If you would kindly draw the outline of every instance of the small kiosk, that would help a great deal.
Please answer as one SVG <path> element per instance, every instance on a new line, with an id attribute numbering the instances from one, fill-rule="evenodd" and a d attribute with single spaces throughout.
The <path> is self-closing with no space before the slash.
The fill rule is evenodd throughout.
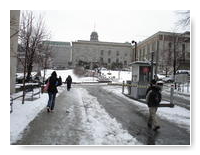
<path id="1" fill-rule="evenodd" d="M 151 80 L 155 77 L 152 76 L 155 75 L 155 67 L 153 67 L 157 64 L 155 63 L 140 61 L 136 61 L 130 64 L 132 72 L 132 77 L 131 81 L 127 81 L 126 84 L 126 85 L 128 88 L 128 94 L 123 94 L 129 97 L 144 103 L 146 103 L 146 100 L 144 100 L 146 97 L 146 92 L 149 86 Z M 173 100 L 173 86 L 171 89 L 170 102 L 162 100 L 159 106 L 160 107 L 174 107 Z M 162 87 L 163 85 L 163 83 L 156 83 Z M 124 90 L 124 86 L 122 89 L 122 94 Z"/>
<path id="2" fill-rule="evenodd" d="M 155 66 L 155 63 L 152 64 L 147 62 L 141 61 L 136 61 L 130 64 L 132 72 L 132 77 L 131 81 L 127 81 L 128 86 L 129 94 L 132 98 L 139 99 L 144 99 L 146 96 L 146 91 L 152 78 L 152 69 L 151 69 L 154 64 Z M 153 76 L 154 74 L 155 70 L 154 68 L 156 67 L 153 67 Z"/>

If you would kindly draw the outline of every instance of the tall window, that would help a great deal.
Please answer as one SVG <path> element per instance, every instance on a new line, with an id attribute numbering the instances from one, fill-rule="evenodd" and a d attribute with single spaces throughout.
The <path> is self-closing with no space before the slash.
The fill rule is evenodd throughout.
<path id="1" fill-rule="evenodd" d="M 108 53 L 109 57 L 111 54 L 111 50 L 109 50 Z"/>
<path id="2" fill-rule="evenodd" d="M 103 49 L 102 51 L 101 49 L 101 55 L 105 54 L 104 53 Z"/>
<path id="3" fill-rule="evenodd" d="M 173 48 L 172 47 L 172 45 L 171 41 L 168 45 L 169 49 Z"/>
<path id="4" fill-rule="evenodd" d="M 145 57 L 145 47 L 143 50 L 142 61 Z"/>
<path id="5" fill-rule="evenodd" d="M 185 44 L 182 44 L 182 51 L 185 51 Z"/>
<path id="6" fill-rule="evenodd" d="M 103 58 L 101 56 L 100 61 L 100 63 L 103 63 Z"/>
<path id="7" fill-rule="evenodd" d="M 117 57 L 116 62 L 117 63 L 119 63 L 119 59 Z"/>
<path id="8" fill-rule="evenodd" d="M 168 52 L 168 58 L 171 58 L 172 51 L 171 53 L 172 46 L 172 43 L 170 41 L 168 44 L 169 51 Z"/>
<path id="9" fill-rule="evenodd" d="M 148 43 L 147 48 L 147 56 L 148 56 L 147 58 L 149 61 L 150 57 L 150 45 Z"/>
<path id="10" fill-rule="evenodd" d="M 182 44 L 182 57 L 184 61 L 185 59 L 185 44 Z"/>
<path id="11" fill-rule="evenodd" d="M 108 59 L 108 63 L 111 63 L 111 59 L 109 57 Z"/>
<path id="12" fill-rule="evenodd" d="M 119 56 L 119 51 L 116 51 L 116 55 Z"/>
<path id="13" fill-rule="evenodd" d="M 140 49 L 139 55 L 138 59 L 139 58 L 138 60 L 140 61 L 142 56 L 142 49 Z"/>

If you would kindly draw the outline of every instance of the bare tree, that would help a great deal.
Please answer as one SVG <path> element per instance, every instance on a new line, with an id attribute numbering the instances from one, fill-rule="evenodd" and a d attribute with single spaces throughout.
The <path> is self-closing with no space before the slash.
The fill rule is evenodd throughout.
<path id="1" fill-rule="evenodd" d="M 24 68 L 24 77 L 23 84 L 24 88 L 23 95 L 23 99 L 22 103 L 23 103 L 25 94 L 25 78 L 27 82 L 28 81 L 31 79 L 31 74 L 33 66 L 34 61 L 35 63 L 36 54 L 40 44 L 41 44 L 44 39 L 48 37 L 47 31 L 46 31 L 43 19 L 41 15 L 37 20 L 32 11 L 25 11 L 24 13 L 23 11 L 21 18 L 21 22 L 19 34 L 19 42 L 21 47 L 25 54 L 24 63 L 23 62 Z"/>
<path id="2" fill-rule="evenodd" d="M 24 12 L 22 15 L 22 19 L 20 33 L 20 39 L 21 45 L 24 50 L 26 54 L 25 55 L 26 62 L 25 65 L 25 69 L 27 73 L 26 80 L 29 81 L 30 79 L 34 61 L 35 61 L 35 56 L 39 46 L 41 43 L 48 35 L 45 29 L 44 21 L 42 17 L 40 16 L 37 20 L 31 11 L 29 12 Z"/>
<path id="3" fill-rule="evenodd" d="M 165 38 L 168 44 L 164 46 L 166 47 L 162 49 L 164 50 L 162 52 L 161 50 L 161 55 L 163 58 L 161 62 L 160 62 L 162 70 L 164 70 L 167 77 L 170 71 L 171 72 L 173 71 L 174 76 L 176 72 L 176 71 L 181 64 L 180 63 L 183 59 L 184 61 L 186 57 L 185 52 L 185 45 L 188 41 L 189 43 L 189 38 L 187 32 L 185 33 L 173 33 L 173 34 L 169 36 L 165 36 Z M 184 44 L 184 48 L 183 46 Z"/>
<path id="4" fill-rule="evenodd" d="M 163 71 L 165 72 L 165 76 L 167 77 L 169 73 L 172 69 L 173 60 L 172 57 L 172 47 L 171 49 L 172 43 L 171 45 L 170 43 L 168 48 L 163 50 L 161 53 L 161 54 L 164 59 L 160 62 L 162 70 Z"/>
<path id="5" fill-rule="evenodd" d="M 179 28 L 179 26 L 184 29 L 189 29 L 190 27 L 190 10 L 184 10 L 182 11 L 176 11 L 176 13 L 179 17 L 179 19 L 177 23 L 176 24 Z"/>
<path id="6" fill-rule="evenodd" d="M 36 57 L 38 58 L 36 59 L 38 64 L 38 72 L 42 73 L 41 72 L 41 70 L 42 68 L 44 72 L 43 75 L 43 84 L 45 80 L 45 73 L 46 69 L 50 67 L 50 64 L 49 63 L 52 56 L 52 52 L 51 54 L 52 49 L 50 45 L 50 42 L 49 41 L 45 41 L 39 46 L 38 51 Z"/>

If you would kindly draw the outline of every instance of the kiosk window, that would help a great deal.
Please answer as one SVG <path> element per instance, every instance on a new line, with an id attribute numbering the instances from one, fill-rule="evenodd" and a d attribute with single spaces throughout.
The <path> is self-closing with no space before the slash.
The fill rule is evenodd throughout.
<path id="1" fill-rule="evenodd" d="M 140 77 L 139 81 L 142 82 L 149 82 L 150 78 L 150 67 L 148 66 L 140 66 L 140 76 L 138 77 Z"/>

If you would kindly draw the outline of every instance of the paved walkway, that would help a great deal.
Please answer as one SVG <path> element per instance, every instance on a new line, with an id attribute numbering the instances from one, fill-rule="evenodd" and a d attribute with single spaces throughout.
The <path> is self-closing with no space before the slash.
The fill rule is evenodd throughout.
<path id="1" fill-rule="evenodd" d="M 92 95 L 96 97 L 99 103 L 103 106 L 110 116 L 115 118 L 115 119 L 122 124 L 123 128 L 127 130 L 130 134 L 145 145 L 185 145 L 189 145 L 190 141 L 190 134 L 185 129 L 178 127 L 175 123 L 171 123 L 166 120 L 160 120 L 161 125 L 162 127 L 157 134 L 148 129 L 146 124 L 147 116 L 144 111 L 141 111 L 138 107 L 134 105 L 130 102 L 111 93 L 106 92 L 99 86 L 84 86 L 78 85 L 69 91 L 65 91 L 56 98 L 55 113 L 47 113 L 46 109 L 40 112 L 38 116 L 30 123 L 28 127 L 24 132 L 22 139 L 14 144 L 21 145 L 82 145 L 81 141 L 84 136 L 84 139 L 90 139 L 91 136 L 82 125 L 86 123 L 83 119 L 86 114 L 83 109 L 84 107 L 82 100 L 82 96 L 79 96 L 78 89 L 80 88 L 84 88 Z"/>
<path id="2" fill-rule="evenodd" d="M 56 98 L 55 112 L 51 113 L 47 113 L 45 108 L 43 111 L 40 112 L 40 113 L 29 125 L 28 129 L 26 129 L 21 140 L 16 143 L 18 145 L 78 145 L 79 143 L 79 138 L 82 134 L 84 132 L 79 125 L 81 120 L 80 106 L 78 101 L 77 98 L 73 98 L 74 95 L 69 95 L 76 92 L 72 89 L 71 91 L 66 91 L 66 90 Z M 69 111 L 69 113 L 67 112 L 65 111 Z"/>

